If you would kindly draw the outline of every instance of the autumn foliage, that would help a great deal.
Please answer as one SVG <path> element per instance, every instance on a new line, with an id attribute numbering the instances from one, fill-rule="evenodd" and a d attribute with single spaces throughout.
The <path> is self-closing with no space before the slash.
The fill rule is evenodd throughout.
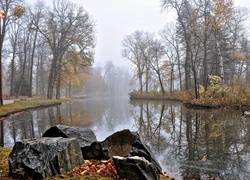
<path id="1" fill-rule="evenodd" d="M 59 178 L 62 179 L 69 179 L 73 178 L 73 179 L 77 178 L 78 179 L 90 179 L 95 180 L 93 179 L 104 180 L 128 180 L 124 178 L 122 178 L 118 175 L 114 164 L 112 159 L 106 160 L 97 160 L 91 159 L 93 160 L 85 160 L 85 163 L 81 166 L 76 168 L 72 171 L 69 173 L 60 175 Z M 162 172 L 164 173 L 160 175 L 161 180 L 173 180 L 165 173 L 167 172 Z"/>
<path id="2" fill-rule="evenodd" d="M 60 175 L 60 178 L 67 178 L 79 176 L 85 176 L 92 175 L 94 174 L 99 175 L 102 177 L 109 177 L 110 179 L 119 180 L 126 180 L 121 178 L 118 176 L 115 166 L 112 159 L 107 160 L 85 160 L 85 162 L 82 166 L 78 167 L 69 173 L 68 174 Z"/>

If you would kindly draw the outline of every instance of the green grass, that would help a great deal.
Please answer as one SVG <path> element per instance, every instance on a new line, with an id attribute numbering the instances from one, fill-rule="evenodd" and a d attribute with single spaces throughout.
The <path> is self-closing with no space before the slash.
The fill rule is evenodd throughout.
<path id="1" fill-rule="evenodd" d="M 0 179 L 8 179 L 9 166 L 8 165 L 8 157 L 11 151 L 11 149 L 10 148 L 6 148 L 0 147 Z"/>
<path id="2" fill-rule="evenodd" d="M 44 99 L 35 99 L 33 100 L 21 100 L 15 101 L 15 102 L 11 104 L 7 104 L 2 106 L 0 106 L 0 117 L 7 116 L 14 113 L 20 112 L 25 110 L 30 109 L 47 106 L 59 104 L 66 101 L 70 101 L 71 99 L 54 100 Z"/>

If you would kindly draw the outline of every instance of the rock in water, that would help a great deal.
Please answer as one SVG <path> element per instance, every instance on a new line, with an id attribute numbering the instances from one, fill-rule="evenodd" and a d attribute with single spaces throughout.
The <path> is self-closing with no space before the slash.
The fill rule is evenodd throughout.
<path id="1" fill-rule="evenodd" d="M 32 140 L 25 140 L 18 142 L 15 144 L 9 157 L 9 162 L 10 176 L 16 179 L 28 179 L 28 177 L 35 179 L 43 179 L 72 170 L 75 167 L 83 164 L 84 162 L 81 151 L 78 141 L 74 138 L 61 138 L 63 137 L 49 138 L 45 137 L 40 139 Z"/>
<path id="2" fill-rule="evenodd" d="M 136 156 L 131 157 L 127 157 L 113 156 L 113 159 L 117 172 L 121 178 L 125 178 L 131 180 L 160 180 L 160 176 L 157 169 L 156 169 L 155 165 L 146 160 L 145 158 Z"/>
<path id="3" fill-rule="evenodd" d="M 142 157 L 144 158 L 151 163 L 153 163 L 157 169 L 159 173 L 162 173 L 162 169 L 160 165 L 147 145 L 143 144 L 138 133 L 134 132 L 132 132 L 127 129 L 123 129 L 125 130 L 115 132 L 115 133 L 106 138 L 103 142 L 103 146 L 108 149 L 110 157 L 115 156 L 123 156 L 121 157 L 136 156 Z"/>
<path id="4" fill-rule="evenodd" d="M 89 129 L 85 128 L 81 128 L 79 127 L 60 125 L 60 124 L 53 127 L 52 127 L 45 132 L 42 137 L 57 137 L 72 138 L 76 138 L 78 141 L 80 145 L 80 147 L 83 147 L 91 145 L 93 142 L 97 141 L 96 137 L 93 131 Z"/>

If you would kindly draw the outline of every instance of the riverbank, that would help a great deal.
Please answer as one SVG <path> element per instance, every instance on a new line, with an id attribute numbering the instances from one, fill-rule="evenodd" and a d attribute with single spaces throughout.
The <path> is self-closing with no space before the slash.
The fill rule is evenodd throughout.
<path id="1" fill-rule="evenodd" d="M 0 120 L 2 120 L 7 117 L 14 114 L 22 112 L 28 110 L 37 108 L 50 106 L 59 105 L 64 102 L 71 101 L 75 100 L 76 99 L 65 98 L 58 100 L 55 99 L 51 100 L 43 98 L 22 98 L 20 99 L 12 99 L 7 101 L 10 103 L 4 104 L 4 105 L 0 107 Z"/>
<path id="2" fill-rule="evenodd" d="M 233 92 L 227 92 L 222 95 L 213 96 L 209 96 L 205 94 L 201 94 L 199 98 L 195 98 L 193 94 L 188 92 L 183 92 L 167 93 L 163 95 L 162 94 L 158 92 L 140 93 L 131 93 L 129 94 L 130 98 L 130 100 L 159 100 L 174 101 L 178 101 L 183 103 L 187 108 L 198 109 L 215 109 L 222 108 L 240 110 L 250 110 L 250 93 L 231 91 Z"/>
<path id="3" fill-rule="evenodd" d="M 183 100 L 180 93 L 174 93 L 172 94 L 168 93 L 164 95 L 160 94 L 162 93 L 157 92 L 141 93 L 137 93 L 133 92 L 129 94 L 129 96 L 131 100 L 161 100 L 178 101 L 183 102 Z"/>

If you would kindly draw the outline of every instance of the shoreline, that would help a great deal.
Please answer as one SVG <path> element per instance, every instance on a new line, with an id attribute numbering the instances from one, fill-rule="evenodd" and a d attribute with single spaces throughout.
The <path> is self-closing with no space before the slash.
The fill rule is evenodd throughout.
<path id="1" fill-rule="evenodd" d="M 38 99 L 34 99 L 36 98 L 32 99 L 28 99 L 30 100 L 24 99 L 12 100 L 15 102 L 11 103 L 5 104 L 0 108 L 0 121 L 4 120 L 10 116 L 14 116 L 17 114 L 27 111 L 31 110 L 36 109 L 53 106 L 60 105 L 65 102 L 74 101 L 76 100 L 74 99 L 69 99 L 51 100 L 42 98 Z"/>
<path id="2" fill-rule="evenodd" d="M 142 100 L 164 101 L 174 101 L 183 103 L 183 104 L 186 108 L 193 109 L 220 109 L 220 108 L 236 110 L 250 110 L 250 100 L 248 104 L 244 103 L 241 104 L 240 102 L 233 104 L 229 105 L 222 99 L 198 99 L 187 99 L 181 98 L 178 94 L 177 96 L 173 95 L 172 97 L 169 97 L 169 95 L 165 96 L 154 95 L 150 94 L 130 94 L 129 97 L 131 101 Z"/>

